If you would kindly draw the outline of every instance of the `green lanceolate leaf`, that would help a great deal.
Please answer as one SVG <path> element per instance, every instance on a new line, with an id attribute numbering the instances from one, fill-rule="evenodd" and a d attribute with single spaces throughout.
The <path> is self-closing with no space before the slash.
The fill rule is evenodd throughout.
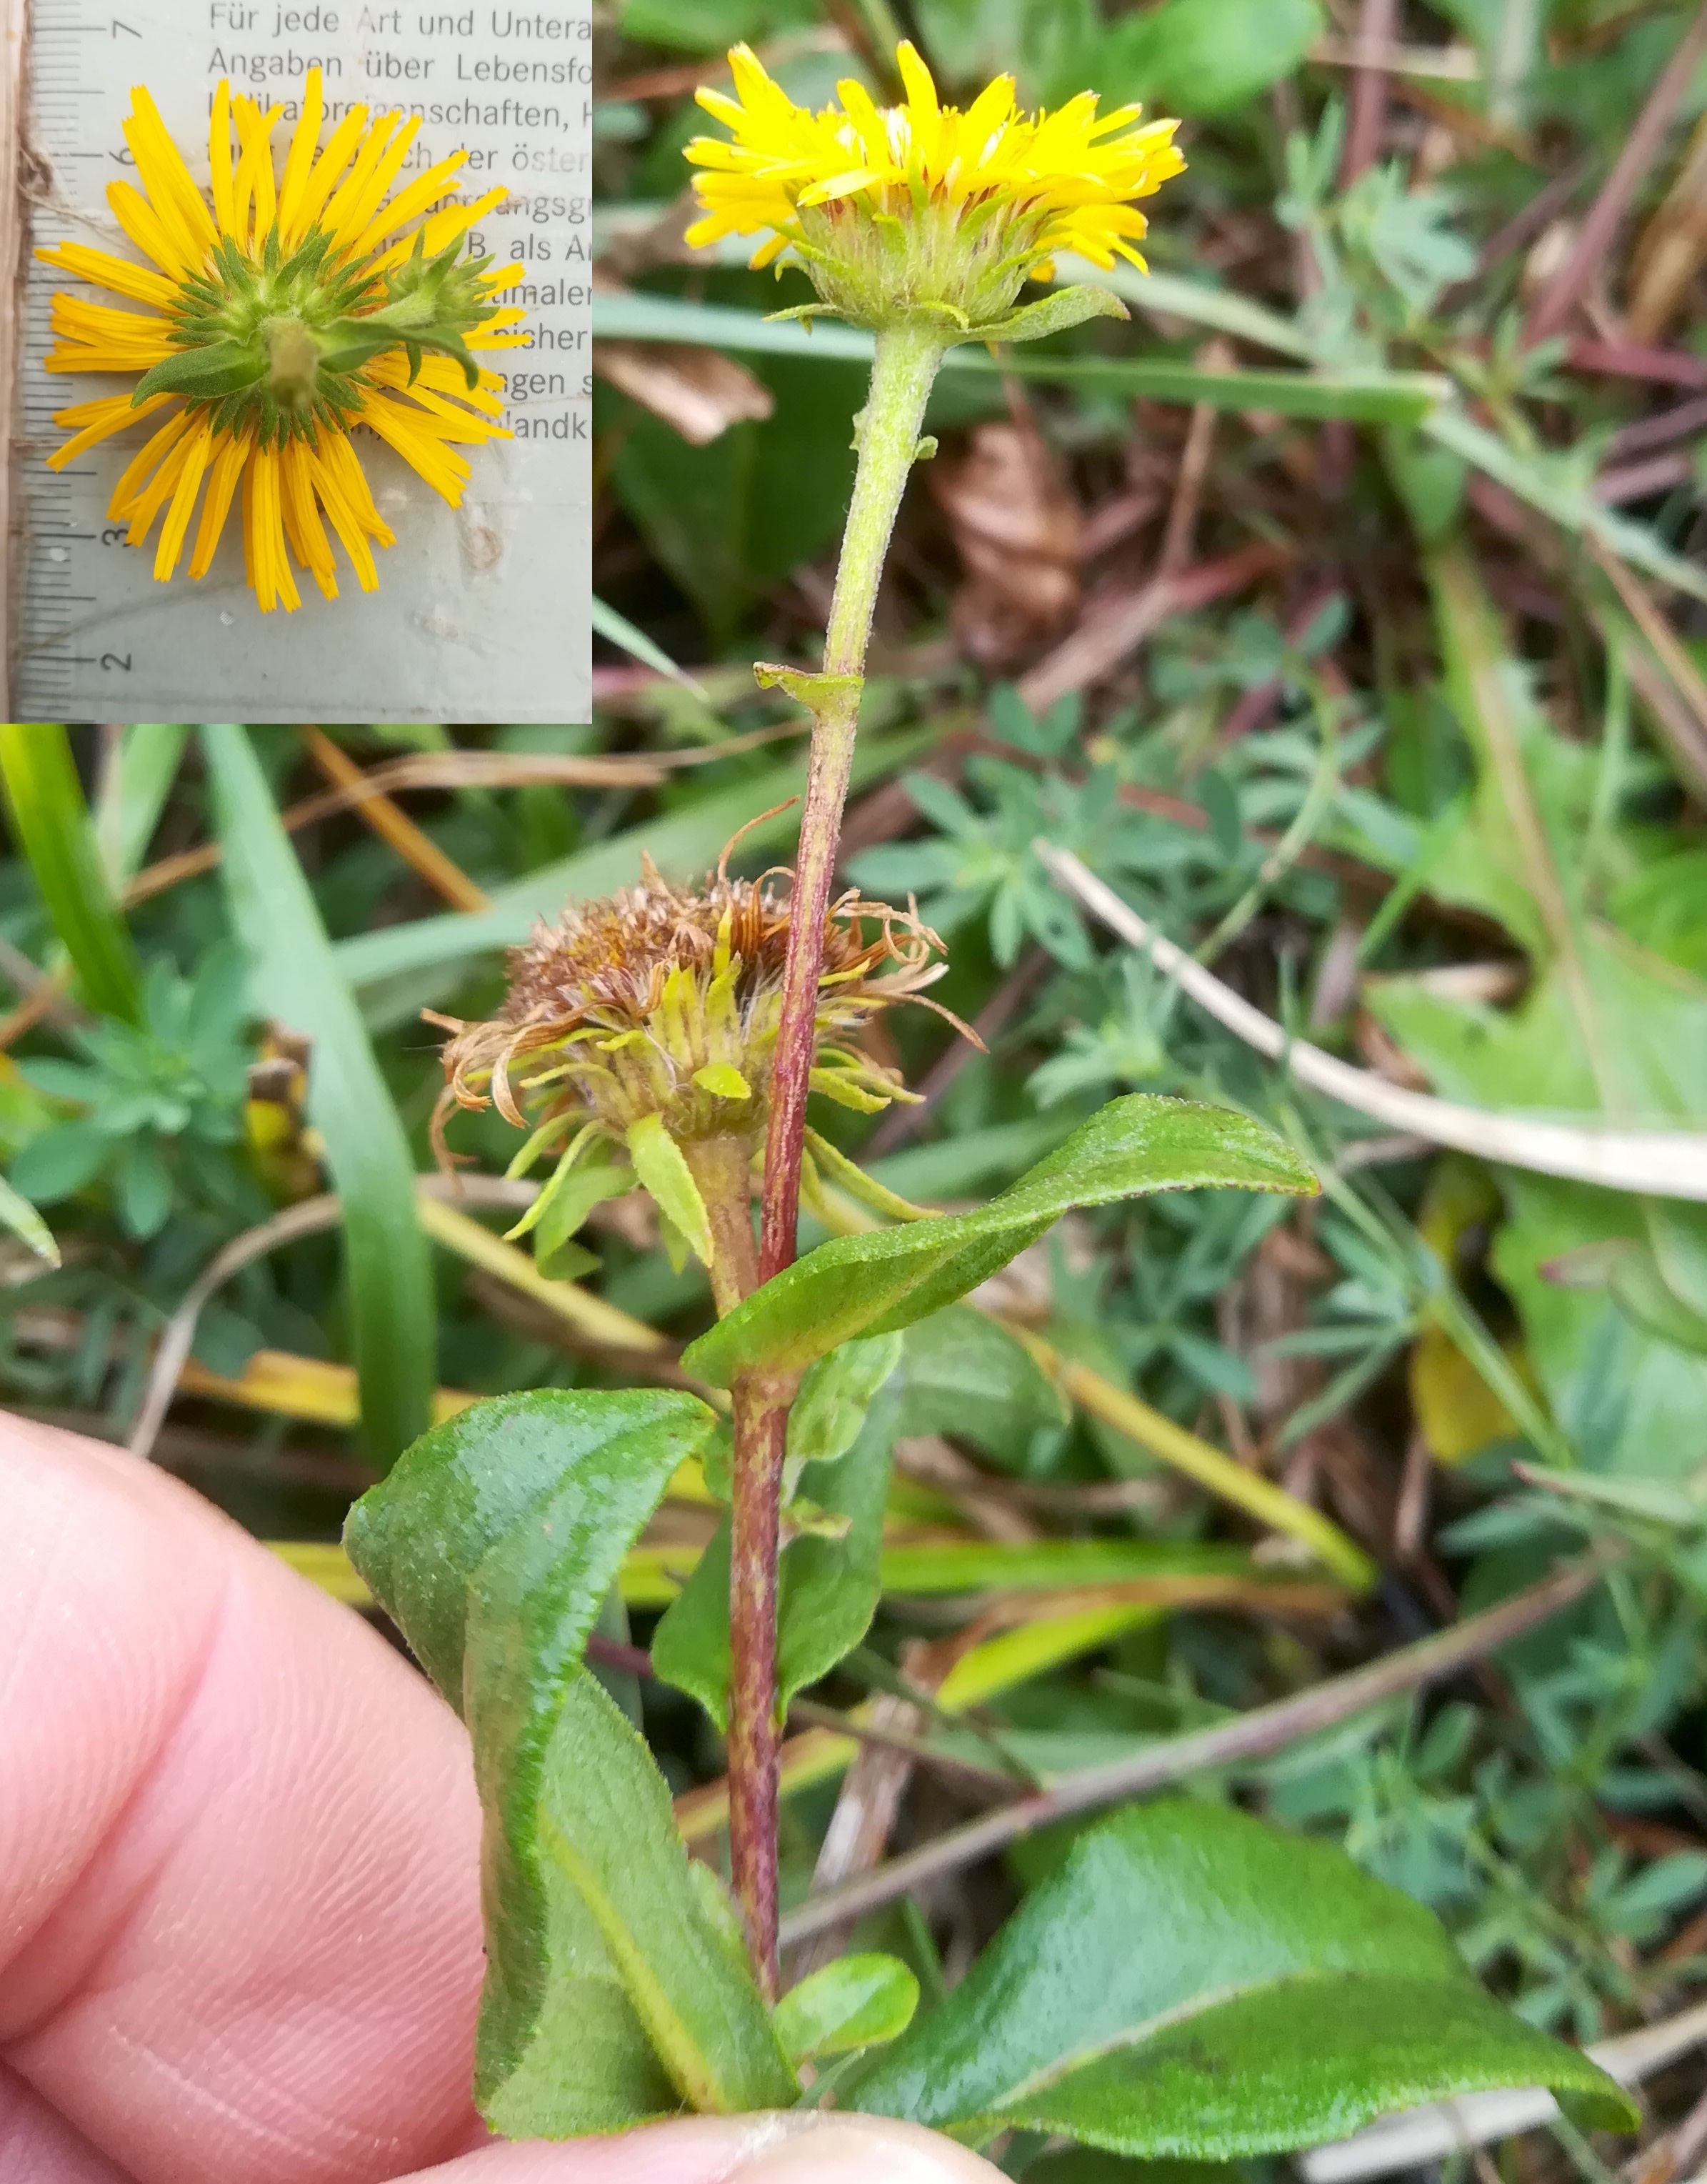
<path id="1" fill-rule="evenodd" d="M 519 2050 L 501 2041 L 496 2012 L 484 2011 L 476 2051 L 476 2097 L 488 2121 L 509 2137 L 570 2136 L 684 2108 L 706 2114 L 792 2105 L 798 2092 L 748 1967 L 735 1913 L 710 1871 L 690 1860 L 676 1830 L 669 1791 L 643 1741 L 593 1678 L 582 1671 L 570 1680 L 532 1781 L 517 1787 L 532 1806 L 532 1846 L 543 1880 L 551 1979 Z M 614 2081 L 589 2084 L 581 2049 L 587 2040 L 609 2041 L 614 2029 L 604 2010 L 617 2001 L 643 2035 L 651 2059 L 626 2041 Z M 607 1995 L 595 1995 L 595 1941 L 614 1974 Z"/>
<path id="2" fill-rule="evenodd" d="M 865 1635 L 881 1591 L 881 1532 L 898 1406 L 898 1379 L 890 1379 L 866 1401 L 855 1436 L 829 1460 L 804 1466 L 798 1485 L 826 1515 L 847 1520 L 840 1536 L 807 1535 L 787 1540 L 779 1563 L 777 1676 L 779 1707 L 824 1676 Z M 731 1665 L 729 1598 L 731 1528 L 726 1518 L 658 1626 L 651 1650 L 654 1674 L 699 1701 L 720 1731 L 727 1727 Z M 833 1446 L 846 1423 L 844 1416 L 822 1445 Z M 888 1346 L 859 1345 L 868 1353 Z"/>
<path id="3" fill-rule="evenodd" d="M 1023 1473 L 1040 1438 L 1050 1445 L 1070 1423 L 1070 1410 L 1059 1390 L 1025 1347 L 998 1322 L 972 1306 L 957 1304 L 917 1323 L 905 1334 L 905 1370 L 900 1432 L 909 1435 L 938 1434 L 970 1442 L 1004 1469 Z"/>
<path id="4" fill-rule="evenodd" d="M 1110 1103 L 1005 1191 L 978 1211 L 829 1241 L 765 1284 L 688 1348 L 687 1369 L 713 1384 L 729 1385 L 738 1371 L 759 1365 L 798 1370 L 854 1336 L 901 1330 L 970 1291 L 1045 1232 L 1065 1211 L 1165 1189 L 1222 1186 L 1306 1193 L 1316 1188 L 1311 1173 L 1273 1132 L 1243 1115 L 1197 1103 L 1135 1094 Z"/>
<path id="5" fill-rule="evenodd" d="M 488 1970 L 477 2038 L 476 2098 L 489 2121 L 511 2137 L 559 2137 L 617 2126 L 686 2106 L 721 2111 L 788 2103 L 795 2095 L 726 1910 L 692 1874 L 673 1824 L 667 1791 L 637 1735 L 581 1664 L 584 1646 L 622 1563 L 678 1467 L 714 1429 L 715 1416 L 692 1396 L 674 1391 L 537 1390 L 475 1404 L 425 1436 L 352 1513 L 346 1536 L 349 1556 L 470 1728 L 484 1815 Z"/>
<path id="6" fill-rule="evenodd" d="M 1448 1934 L 1420 1903 L 1367 1875 L 1335 1847 L 1284 1834 L 1227 1808 L 1173 1800 L 1128 1811 L 1081 1838 L 1058 1872 L 1031 1895 L 953 1994 L 857 2078 L 845 2104 L 928 2124 L 1032 2128 L 1130 2156 L 1224 2159 L 1287 2150 L 1341 2137 L 1382 2113 L 1478 2090 L 1545 2085 L 1588 2123 L 1633 2129 L 1637 2114 L 1624 2092 L 1585 2055 L 1538 2032 L 1493 2002 L 1466 1968 Z"/>
<path id="7" fill-rule="evenodd" d="M 408 1139 L 353 998 L 336 969 L 335 954 L 246 728 L 224 723 L 203 727 L 231 922 L 250 961 L 250 995 L 257 1011 L 312 1042 L 307 1112 L 320 1134 L 340 1198 L 364 1435 L 381 1468 L 389 1464 L 427 1424 L 434 1379 L 435 1310 L 429 1252 L 416 1216 L 414 1164 Z"/>
<path id="8" fill-rule="evenodd" d="M 139 404 L 155 394 L 174 393 L 192 400 L 214 400 L 256 387 L 268 374 L 266 354 L 253 344 L 231 341 L 182 349 L 151 368 L 137 383 L 133 394 L 133 404 Z"/>
<path id="9" fill-rule="evenodd" d="M 693 1396 L 674 1390 L 592 1391 L 539 1390 L 485 1400 L 458 1413 L 416 1440 L 385 1480 L 355 1504 L 345 1533 L 349 1555 L 444 1696 L 466 1718 L 468 1617 L 475 1599 L 519 1598 L 520 1634 L 536 1673 L 574 1668 L 627 1551 L 652 1515 L 677 1467 L 697 1451 L 715 1425 L 714 1415 Z"/>
<path id="10" fill-rule="evenodd" d="M 920 1991 L 917 1978 L 900 1959 L 877 1952 L 844 1956 L 810 1975 L 783 1996 L 774 2014 L 777 2036 L 791 2062 L 843 2053 L 894 2040 L 905 2030 L 916 2010 Z"/>
<path id="11" fill-rule="evenodd" d="M 140 970 L 130 935 L 103 867 L 64 727 L 58 724 L 0 724 L 0 783 L 11 822 L 54 927 L 75 969 L 83 997 L 93 1009 L 135 1024 L 141 1021 Z"/>

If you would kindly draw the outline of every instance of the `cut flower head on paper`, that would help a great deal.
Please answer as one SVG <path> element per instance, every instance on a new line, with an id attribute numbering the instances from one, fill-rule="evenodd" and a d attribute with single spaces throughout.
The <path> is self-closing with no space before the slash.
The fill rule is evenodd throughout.
<path id="1" fill-rule="evenodd" d="M 498 300 L 524 270 L 465 255 L 466 235 L 507 194 L 502 187 L 440 209 L 467 155 L 459 151 L 393 191 L 421 123 L 401 114 L 351 109 L 320 145 L 325 112 L 320 70 L 314 70 L 279 172 L 273 139 L 284 114 L 218 85 L 210 118 L 210 192 L 199 189 L 147 89 L 136 87 L 125 131 L 142 187 L 116 181 L 107 192 L 114 217 L 149 265 L 70 241 L 37 252 L 49 265 L 147 308 L 124 310 L 60 292 L 53 297 L 52 373 L 140 374 L 133 388 L 67 408 L 55 420 L 73 435 L 48 460 L 58 469 L 141 417 L 158 426 L 118 481 L 108 512 L 139 546 L 162 517 L 153 573 L 168 581 L 183 558 L 200 501 L 189 575 L 206 575 L 239 492 L 247 578 L 263 612 L 300 605 L 292 560 L 331 599 L 339 592 L 328 524 L 367 591 L 378 586 L 374 547 L 392 544 L 351 439 L 367 426 L 453 507 L 471 475 L 463 448 L 502 437 L 502 381 L 475 354 L 518 345 L 521 310 Z"/>
<path id="2" fill-rule="evenodd" d="M 1085 91 L 1054 113 L 1024 114 L 1016 108 L 1013 77 L 998 76 L 964 111 L 941 103 L 928 66 L 909 42 L 896 55 L 907 98 L 883 109 L 857 80 L 840 82 L 837 103 L 815 113 L 795 104 L 745 45 L 730 52 L 736 97 L 702 87 L 698 103 L 731 131 L 730 139 L 697 137 L 687 147 L 703 215 L 687 234 L 694 248 L 738 235 L 760 237 L 752 264 L 762 267 L 791 253 L 805 266 L 826 306 L 853 321 L 881 328 L 926 314 L 959 332 L 992 333 L 1010 313 L 1026 279 L 1053 280 L 1056 255 L 1072 252 L 1107 271 L 1119 258 L 1144 270 L 1136 244 L 1148 227 L 1136 204 L 1184 168 L 1171 119 L 1144 122 L 1136 104 L 1098 115 L 1096 93 Z"/>

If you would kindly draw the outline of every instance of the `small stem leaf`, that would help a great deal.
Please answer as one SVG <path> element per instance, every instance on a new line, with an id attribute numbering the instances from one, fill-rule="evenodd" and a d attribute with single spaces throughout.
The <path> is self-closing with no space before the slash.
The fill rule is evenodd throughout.
<path id="1" fill-rule="evenodd" d="M 863 1407 L 856 1437 L 835 1460 L 805 1468 L 802 1482 L 821 1513 L 846 1521 L 840 1536 L 803 1535 L 791 1540 L 781 1552 L 778 1574 L 777 1704 L 783 1709 L 796 1694 L 821 1679 L 864 1638 L 876 1612 L 883 1582 L 881 1533 L 899 1399 L 898 1378 L 887 1378 Z M 659 1678 L 698 1699 L 720 1732 L 727 1728 L 731 1662 L 729 1606 L 731 1525 L 725 1520 L 653 1633 L 653 1668 Z M 859 1345 L 868 1353 L 888 1351 L 888 1344 Z"/>
<path id="2" fill-rule="evenodd" d="M 803 670 L 780 663 L 754 662 L 753 680 L 762 688 L 777 688 L 815 716 L 826 705 L 857 699 L 863 688 L 863 676 L 859 673 L 832 673 Z"/>
<path id="3" fill-rule="evenodd" d="M 1477 2090 L 1545 2085 L 1590 2124 L 1632 2130 L 1638 2119 L 1630 2098 L 1584 2054 L 1536 2031 L 1489 1997 L 1431 1912 L 1364 1872 L 1335 1847 L 1280 1832 L 1226 1807 L 1171 1801 L 1130 1809 L 1080 1838 L 1061 1868 L 1027 1897 L 959 1987 L 854 2080 L 845 2105 L 931 2125 L 1037 2129 L 1136 2159 L 1224 2159 L 1289 2150 L 1344 2137 L 1378 2114 Z"/>
<path id="4" fill-rule="evenodd" d="M 0 724 L 0 784 L 16 839 L 23 850 L 53 926 L 75 969 L 82 997 L 92 1009 L 136 1025 L 142 1018 L 140 969 L 127 927 L 107 880 L 64 727 L 58 724 Z"/>
<path id="5" fill-rule="evenodd" d="M 842 1539 L 809 1535 L 792 1540 L 783 1552 L 780 1568 L 777 1659 L 778 1707 L 785 1711 L 792 1697 L 826 1675 L 867 1634 L 881 1595 L 881 1535 L 899 1406 L 899 1376 L 890 1379 L 875 1393 L 852 1447 L 835 1462 L 806 1467 L 799 1484 L 826 1513 L 849 1520 Z"/>
<path id="6" fill-rule="evenodd" d="M 900 1361 L 903 1338 L 892 1334 L 847 1344 L 814 1364 L 805 1375 L 788 1419 L 787 1454 L 793 1463 L 832 1462 L 848 1451 L 858 1437 L 870 1405 Z"/>
<path id="7" fill-rule="evenodd" d="M 1046 297 L 1023 306 L 998 320 L 944 337 L 950 344 L 976 341 L 987 343 L 1020 342 L 1043 337 L 1070 329 L 1099 315 L 1125 320 L 1131 316 L 1125 304 L 1110 290 L 1088 282 L 1057 289 Z"/>
<path id="8" fill-rule="evenodd" d="M 713 1259 L 713 1242 L 709 1213 L 697 1183 L 678 1145 L 670 1135 L 659 1114 L 640 1117 L 628 1129 L 627 1143 L 636 1176 L 653 1198 L 664 1218 L 709 1268 Z"/>
<path id="9" fill-rule="evenodd" d="M 1313 1174 L 1276 1134 L 1243 1115 L 1196 1103 L 1136 1094 L 1110 1103 L 1002 1195 L 975 1212 L 830 1240 L 762 1286 L 685 1352 L 686 1369 L 713 1384 L 729 1385 L 738 1371 L 753 1368 L 798 1370 L 853 1337 L 901 1330 L 969 1292 L 1043 1234 L 1065 1211 L 1165 1189 L 1215 1186 L 1309 1193 L 1316 1189 Z"/>
<path id="10" fill-rule="evenodd" d="M 891 2042 L 906 2030 L 916 2010 L 920 1991 L 916 1976 L 900 1959 L 877 1952 L 845 1956 L 811 1974 L 782 1997 L 775 2012 L 776 2033 L 792 2064 Z"/>
<path id="11" fill-rule="evenodd" d="M 586 1641 L 633 1544 L 681 1462 L 702 1447 L 717 1423 L 708 1407 L 681 1391 L 537 1390 L 476 1403 L 424 1436 L 353 1511 L 346 1535 L 351 1558 L 470 1728 L 486 1825 L 488 1973 L 478 2034 L 476 2097 L 489 2121 L 512 2137 L 558 2137 L 618 2126 L 688 2104 L 720 2112 L 787 2104 L 796 2096 L 754 1984 L 698 1893 L 671 1818 L 668 1792 L 638 1736 L 581 1663 Z"/>

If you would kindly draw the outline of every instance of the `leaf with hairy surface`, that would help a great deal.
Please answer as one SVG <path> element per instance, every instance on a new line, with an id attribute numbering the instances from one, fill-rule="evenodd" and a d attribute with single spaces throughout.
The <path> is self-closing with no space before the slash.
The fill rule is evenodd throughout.
<path id="1" fill-rule="evenodd" d="M 1006 1190 L 976 1211 L 831 1240 L 767 1283 L 687 1349 L 683 1360 L 687 1370 L 714 1384 L 727 1385 L 745 1368 L 800 1369 L 855 1336 L 898 1332 L 962 1296 L 1004 1266 L 1070 1210 L 1167 1189 L 1217 1186 L 1307 1193 L 1317 1188 L 1311 1171 L 1271 1129 L 1242 1114 L 1198 1103 L 1136 1094 L 1109 1103 Z"/>
<path id="2" fill-rule="evenodd" d="M 674 1826 L 668 1792 L 641 1739 L 581 1664 L 586 1640 L 631 1546 L 681 1462 L 703 1446 L 717 1420 L 698 1398 L 676 1390 L 540 1390 L 475 1403 L 422 1438 L 353 1511 L 345 1535 L 352 1560 L 470 1728 L 485 1824 L 482 1875 L 489 1958 L 476 2046 L 476 2100 L 489 2121 L 511 2137 L 562 2137 L 620 2126 L 683 2107 L 723 2112 L 790 2103 L 797 2093 L 713 1876 L 692 1870 Z"/>
<path id="3" fill-rule="evenodd" d="M 1591 2125 L 1634 2129 L 1637 2114 L 1626 2095 L 1585 2055 L 1540 2033 L 1493 2001 L 1467 1969 L 1449 1935 L 1422 1905 L 1365 1874 L 1335 1847 L 1284 1834 L 1229 1808 L 1175 1800 L 1130 1809 L 1081 1837 L 1059 1870 L 1028 1897 L 958 1988 L 854 2081 L 847 2105 L 927 2124 L 1037 2129 L 1126 2156 L 1228 2159 L 1295 2148 L 1343 2137 L 1381 2114 L 1476 2090 L 1546 2085 Z"/>

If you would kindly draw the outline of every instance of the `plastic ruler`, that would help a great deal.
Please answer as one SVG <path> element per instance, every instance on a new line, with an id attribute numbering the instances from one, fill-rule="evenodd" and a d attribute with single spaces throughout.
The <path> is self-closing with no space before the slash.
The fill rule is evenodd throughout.
<path id="1" fill-rule="evenodd" d="M 514 439 L 470 451 L 475 472 L 461 510 L 453 512 L 369 432 L 358 433 L 358 453 L 398 543 L 379 554 L 380 591 L 364 595 L 338 553 L 341 597 L 327 602 L 305 576 L 300 610 L 261 616 L 244 579 L 240 526 L 234 516 L 208 577 L 155 582 L 152 549 L 131 549 L 105 513 L 115 482 L 148 428 L 137 426 L 53 474 L 44 460 L 63 437 L 54 411 L 125 386 L 123 380 L 46 373 L 51 293 L 68 278 L 31 259 L 26 285 L 19 416 L 14 420 L 16 644 L 13 709 L 21 718 L 284 722 L 576 722 L 587 718 L 590 685 L 589 155 L 591 42 L 588 0 L 534 0 L 534 5 L 365 5 L 339 0 L 32 0 L 25 184 L 33 245 L 76 238 L 133 257 L 106 203 L 106 187 L 133 167 L 121 131 L 133 84 L 147 84 L 198 181 L 207 182 L 208 114 L 217 81 L 286 109 L 274 142 L 285 142 L 310 65 L 322 67 L 331 124 L 352 105 L 418 114 L 423 120 L 404 176 L 464 148 L 470 194 L 504 182 L 511 196 L 478 230 L 491 256 L 524 261 L 531 347 L 498 354 Z"/>

